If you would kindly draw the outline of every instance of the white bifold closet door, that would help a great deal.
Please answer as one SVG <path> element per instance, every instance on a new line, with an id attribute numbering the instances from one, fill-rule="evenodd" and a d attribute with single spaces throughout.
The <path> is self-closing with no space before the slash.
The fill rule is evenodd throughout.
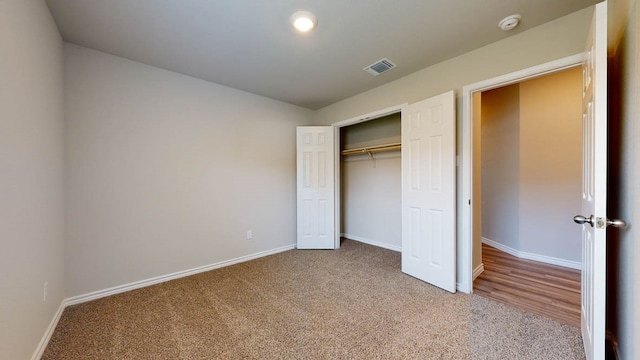
<path id="1" fill-rule="evenodd" d="M 335 249 L 335 207 L 334 166 L 335 162 L 334 153 L 334 135 L 332 126 L 303 126 L 297 128 L 297 249 Z"/>
<path id="2" fill-rule="evenodd" d="M 441 95 L 409 105 L 402 111 L 402 166 L 402 271 L 410 275 L 451 292 L 456 292 L 456 177 L 455 130 L 455 99 L 453 90 Z"/>

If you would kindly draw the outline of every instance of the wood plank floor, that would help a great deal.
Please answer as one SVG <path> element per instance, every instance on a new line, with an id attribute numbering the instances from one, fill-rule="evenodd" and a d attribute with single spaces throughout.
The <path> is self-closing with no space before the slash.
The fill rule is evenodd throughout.
<path id="1" fill-rule="evenodd" d="M 482 244 L 484 271 L 474 282 L 474 293 L 512 306 L 522 310 L 541 315 L 572 326 L 580 327 L 580 306 L 581 298 L 580 294 L 581 276 L 580 271 L 518 258 L 487 245 Z"/>

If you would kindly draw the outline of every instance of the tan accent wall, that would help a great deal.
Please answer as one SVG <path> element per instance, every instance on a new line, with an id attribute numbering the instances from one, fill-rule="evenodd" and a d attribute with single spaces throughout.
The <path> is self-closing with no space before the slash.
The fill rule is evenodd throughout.
<path id="1" fill-rule="evenodd" d="M 572 221 L 573 216 L 580 213 L 581 204 L 582 162 L 582 69 L 579 67 L 520 83 L 520 185 L 519 200 L 520 208 L 519 238 L 521 251 L 581 263 L 581 228 Z"/>

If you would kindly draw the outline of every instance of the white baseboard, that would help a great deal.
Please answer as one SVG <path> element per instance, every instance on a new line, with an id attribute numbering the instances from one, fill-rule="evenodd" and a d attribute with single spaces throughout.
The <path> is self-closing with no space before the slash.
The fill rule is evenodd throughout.
<path id="1" fill-rule="evenodd" d="M 42 356 L 55 330 L 63 312 L 66 307 L 65 300 L 63 300 L 60 305 L 49 325 L 45 333 L 37 347 L 31 359 L 34 360 L 39 360 Z"/>
<path id="2" fill-rule="evenodd" d="M 488 238 L 482 237 L 482 242 L 497 249 L 519 258 L 540 262 L 563 267 L 579 270 L 581 270 L 582 266 L 581 262 L 574 261 L 530 253 L 517 250 L 510 247 L 497 242 Z"/>
<path id="3" fill-rule="evenodd" d="M 386 243 L 375 241 L 357 236 L 355 235 L 345 233 L 341 233 L 341 237 L 344 237 L 349 239 L 352 240 L 364 243 L 374 246 L 380 247 L 394 251 L 399 252 L 402 250 L 401 246 L 398 246 Z"/>
<path id="4" fill-rule="evenodd" d="M 295 249 L 295 244 L 291 244 L 283 247 L 273 249 L 212 264 L 157 277 L 152 278 L 85 294 L 64 299 L 61 303 L 49 326 L 34 353 L 31 359 L 36 360 L 40 359 L 43 354 L 58 323 L 65 308 L 68 306 L 74 305 L 140 288 L 208 271 L 220 268 L 274 254 Z"/>
<path id="5" fill-rule="evenodd" d="M 484 270 L 484 265 L 482 262 L 479 266 L 474 269 L 472 276 L 472 280 L 475 280 Z"/>
<path id="6" fill-rule="evenodd" d="M 72 297 L 65 300 L 67 306 L 81 303 L 137 289 L 176 279 L 216 269 L 274 254 L 294 249 L 296 245 L 292 244 L 286 246 L 241 257 L 195 268 L 181 271 L 131 283 Z"/>

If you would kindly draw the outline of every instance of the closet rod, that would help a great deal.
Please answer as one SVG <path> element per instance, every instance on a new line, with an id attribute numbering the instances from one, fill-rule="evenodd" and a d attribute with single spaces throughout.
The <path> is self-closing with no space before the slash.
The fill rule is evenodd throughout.
<path id="1" fill-rule="evenodd" d="M 358 154 L 371 153 L 385 151 L 389 151 L 401 149 L 401 143 L 392 143 L 394 144 L 389 144 L 367 147 L 354 149 L 350 149 L 341 151 L 341 155 L 347 155 Z"/>

